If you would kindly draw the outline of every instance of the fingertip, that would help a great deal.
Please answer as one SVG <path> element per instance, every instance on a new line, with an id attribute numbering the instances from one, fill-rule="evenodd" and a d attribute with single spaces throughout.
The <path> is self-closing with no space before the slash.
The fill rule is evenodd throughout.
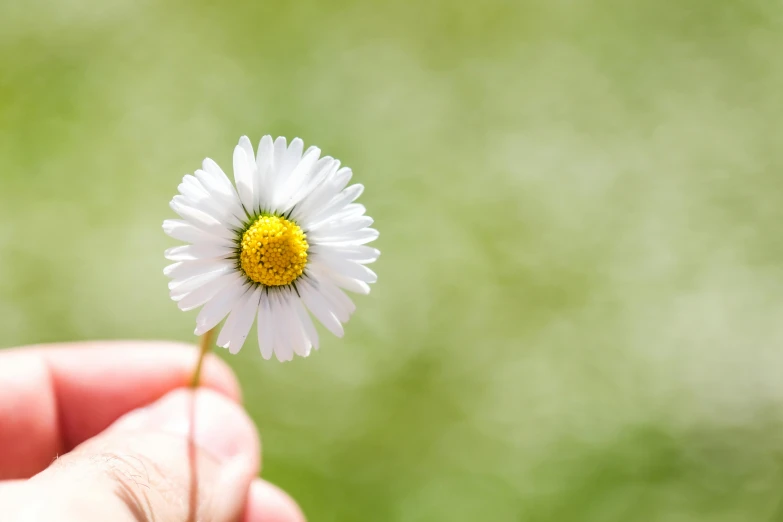
<path id="1" fill-rule="evenodd" d="M 160 431 L 190 439 L 219 462 L 225 463 L 231 460 L 241 460 L 250 470 L 250 475 L 255 475 L 259 469 L 260 441 L 256 427 L 243 408 L 223 394 L 216 391 L 201 387 L 195 390 L 179 389 L 172 391 L 153 404 L 125 415 L 111 426 L 110 430 L 117 432 L 142 431 Z"/>
<path id="2" fill-rule="evenodd" d="M 281 489 L 261 479 L 255 479 L 252 483 L 250 488 L 244 522 L 306 522 L 303 512 L 293 499 Z"/>

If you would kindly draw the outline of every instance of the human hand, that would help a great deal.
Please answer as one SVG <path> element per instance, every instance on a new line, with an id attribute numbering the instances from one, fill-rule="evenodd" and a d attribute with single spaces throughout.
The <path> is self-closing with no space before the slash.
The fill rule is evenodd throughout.
<path id="1" fill-rule="evenodd" d="M 304 522 L 300 509 L 283 491 L 255 477 L 259 470 L 260 442 L 254 425 L 239 404 L 239 386 L 230 369 L 214 355 L 208 358 L 202 371 L 202 387 L 195 391 L 185 389 L 197 355 L 191 347 L 164 343 L 114 342 L 12 349 L 0 352 L 0 518 L 5 522 L 39 521 L 86 522 L 240 522 Z"/>

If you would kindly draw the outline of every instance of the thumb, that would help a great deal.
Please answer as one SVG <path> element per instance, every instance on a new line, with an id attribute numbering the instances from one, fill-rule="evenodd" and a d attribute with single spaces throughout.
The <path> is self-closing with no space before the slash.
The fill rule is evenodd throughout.
<path id="1" fill-rule="evenodd" d="M 65 522 L 152 522 L 196 521 L 213 522 L 234 522 L 240 518 L 245 505 L 250 482 L 257 475 L 259 463 L 259 440 L 254 426 L 241 407 L 212 390 L 176 390 L 150 406 L 127 414 L 103 433 L 56 460 L 50 467 L 19 488 L 12 507 L 10 521 L 55 520 Z"/>

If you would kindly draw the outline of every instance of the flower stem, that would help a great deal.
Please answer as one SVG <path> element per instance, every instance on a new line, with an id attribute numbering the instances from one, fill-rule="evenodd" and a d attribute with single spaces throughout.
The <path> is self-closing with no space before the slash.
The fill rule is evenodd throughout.
<path id="1" fill-rule="evenodd" d="M 200 339 L 198 359 L 189 384 L 191 388 L 197 388 L 200 384 L 201 371 L 205 357 L 209 352 L 212 346 L 212 340 L 214 329 L 212 329 L 203 334 Z"/>

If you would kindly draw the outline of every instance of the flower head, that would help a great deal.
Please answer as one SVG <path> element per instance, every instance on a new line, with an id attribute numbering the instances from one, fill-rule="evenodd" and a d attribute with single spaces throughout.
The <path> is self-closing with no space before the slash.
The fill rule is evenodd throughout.
<path id="1" fill-rule="evenodd" d="M 216 343 L 236 354 L 241 349 L 257 316 L 259 345 L 263 357 L 268 360 L 274 354 L 280 361 L 291 360 L 294 353 L 307 357 L 313 347 L 318 348 L 318 337 L 310 313 L 337 337 L 343 336 L 343 327 L 356 307 L 343 290 L 366 294 L 377 275 L 364 265 L 377 260 L 380 251 L 365 245 L 378 237 L 378 232 L 369 227 L 374 220 L 365 215 L 365 207 L 354 202 L 362 192 L 363 185 L 348 185 L 353 173 L 331 157 L 320 157 L 321 151 L 313 146 L 303 152 L 303 142 L 297 138 L 288 145 L 285 138 L 262 137 L 256 155 L 248 138 L 243 136 L 233 152 L 234 185 L 214 161 L 205 158 L 202 169 L 184 177 L 170 207 L 183 219 L 164 221 L 163 228 L 168 235 L 189 244 L 168 249 L 164 255 L 174 263 L 166 268 L 171 296 L 183 311 L 203 307 L 196 320 L 196 335 L 205 334 L 228 316 Z"/>

